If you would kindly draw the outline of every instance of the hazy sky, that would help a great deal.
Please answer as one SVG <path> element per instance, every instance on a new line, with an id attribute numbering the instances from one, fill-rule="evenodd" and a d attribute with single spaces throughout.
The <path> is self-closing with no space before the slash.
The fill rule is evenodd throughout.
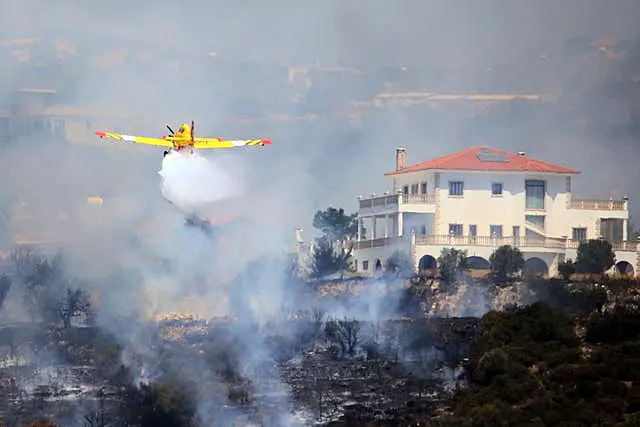
<path id="1" fill-rule="evenodd" d="M 454 115 L 434 123 L 427 118 L 408 120 L 392 116 L 370 124 L 362 131 L 351 131 L 343 124 L 328 122 L 313 125 L 297 124 L 285 127 L 269 124 L 247 128 L 231 126 L 221 118 L 229 107 L 228 95 L 246 90 L 245 84 L 229 76 L 215 78 L 206 70 L 197 66 L 197 57 L 212 51 L 232 61 L 254 60 L 287 65 L 307 64 L 316 60 L 325 65 L 341 64 L 369 68 L 405 64 L 436 69 L 459 69 L 458 84 L 474 88 L 478 74 L 464 71 L 512 65 L 540 54 L 559 50 L 572 38 L 614 36 L 636 38 L 640 4 L 633 0 L 618 0 L 614 4 L 593 0 L 569 0 L 554 4 L 535 1 L 394 1 L 369 0 L 300 2 L 290 0 L 260 1 L 127 2 L 112 1 L 90 6 L 78 1 L 10 0 L 0 33 L 3 37 L 62 36 L 79 41 L 79 51 L 97 51 L 109 47 L 142 49 L 159 58 L 179 54 L 194 62 L 187 79 L 178 81 L 155 63 L 133 65 L 104 75 L 85 68 L 73 81 L 77 102 L 101 101 L 115 108 L 152 115 L 173 124 L 195 118 L 201 134 L 213 132 L 235 137 L 269 136 L 275 144 L 262 150 L 219 154 L 219 164 L 242 175 L 248 193 L 232 206 L 290 228 L 300 225 L 309 230 L 313 210 L 336 204 L 350 211 L 357 209 L 356 195 L 387 190 L 391 184 L 381 174 L 394 166 L 394 148 L 405 145 L 411 163 L 479 144 L 527 152 L 532 156 L 568 164 L 584 171 L 575 186 L 579 197 L 607 197 L 628 192 L 634 199 L 639 198 L 637 161 L 640 149 L 637 142 L 611 140 L 584 133 L 569 132 L 542 119 L 470 125 Z M 78 153 L 73 147 L 60 154 L 63 167 L 51 167 L 51 151 L 23 151 L 18 155 L 33 165 L 13 190 L 57 197 L 54 191 L 43 192 L 40 185 L 44 172 L 69 188 L 137 194 L 151 209 L 170 210 L 158 197 L 158 174 L 161 153 L 154 150 Z M 538 70 L 522 71 L 553 86 L 583 72 L 581 64 L 554 61 L 552 71 L 541 77 Z M 446 78 L 434 70 L 424 85 Z M 136 130 L 164 132 L 161 126 Z M 602 99 L 585 99 L 585 103 L 601 104 Z M 260 69 L 255 68 L 256 84 L 260 84 Z"/>

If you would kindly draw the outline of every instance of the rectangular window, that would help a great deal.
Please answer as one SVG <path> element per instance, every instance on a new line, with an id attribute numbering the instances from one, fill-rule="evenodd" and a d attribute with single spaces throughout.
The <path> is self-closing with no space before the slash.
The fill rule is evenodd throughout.
<path id="1" fill-rule="evenodd" d="M 492 195 L 496 196 L 498 195 L 502 195 L 503 191 L 503 184 L 501 183 L 492 183 Z"/>
<path id="2" fill-rule="evenodd" d="M 577 241 L 583 241 L 587 240 L 587 231 L 586 227 L 579 227 L 577 228 L 573 228 L 572 231 L 572 240 Z"/>
<path id="3" fill-rule="evenodd" d="M 425 225 L 424 225 L 422 226 L 421 227 L 421 233 L 422 235 L 426 235 L 427 230 Z"/>
<path id="4" fill-rule="evenodd" d="M 493 238 L 501 238 L 503 237 L 502 230 L 502 225 L 490 225 L 490 236 Z"/>
<path id="5" fill-rule="evenodd" d="M 449 235 L 458 236 L 462 236 L 463 232 L 463 225 L 461 224 L 449 224 Z"/>
<path id="6" fill-rule="evenodd" d="M 600 236 L 605 240 L 612 242 L 619 242 L 623 240 L 624 219 L 604 218 L 600 218 Z"/>
<path id="7" fill-rule="evenodd" d="M 363 261 L 362 262 L 362 268 L 364 271 L 368 270 L 368 262 L 369 261 L 365 260 Z"/>
<path id="8" fill-rule="evenodd" d="M 403 185 L 403 190 L 402 190 L 405 195 L 409 194 L 409 187 L 405 185 L 404 187 Z"/>
<path id="9" fill-rule="evenodd" d="M 513 226 L 512 233 L 513 233 L 513 237 L 520 237 L 520 226 Z"/>
<path id="10" fill-rule="evenodd" d="M 476 242 L 477 236 L 477 225 L 473 224 L 471 225 L 469 225 L 469 243 L 473 244 L 474 243 Z"/>
<path id="11" fill-rule="evenodd" d="M 464 187 L 464 183 L 461 181 L 450 181 L 449 184 L 449 195 L 452 196 L 461 196 L 463 195 Z"/>
<path id="12" fill-rule="evenodd" d="M 63 138 L 66 136 L 65 129 L 65 121 L 60 119 L 57 119 L 53 121 L 53 132 L 54 136 L 58 137 Z"/>
<path id="13" fill-rule="evenodd" d="M 526 205 L 526 209 L 530 209 L 541 210 L 545 208 L 545 181 L 541 180 L 525 180 Z"/>
<path id="14" fill-rule="evenodd" d="M 427 184 L 428 183 L 425 182 L 421 183 L 421 194 L 427 194 Z"/>
<path id="15" fill-rule="evenodd" d="M 418 194 L 418 190 L 419 186 L 418 184 L 412 184 L 411 189 L 411 194 Z"/>

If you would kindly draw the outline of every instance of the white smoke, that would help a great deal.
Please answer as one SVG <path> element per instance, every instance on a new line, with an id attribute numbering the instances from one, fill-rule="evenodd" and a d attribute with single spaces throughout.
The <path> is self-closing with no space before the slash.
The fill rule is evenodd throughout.
<path id="1" fill-rule="evenodd" d="M 162 196 L 185 213 L 194 213 L 212 203 L 231 198 L 241 196 L 242 188 L 239 182 L 212 162 L 197 153 L 181 152 L 172 151 L 163 158 L 162 169 L 158 172 L 161 177 L 160 187 Z"/>

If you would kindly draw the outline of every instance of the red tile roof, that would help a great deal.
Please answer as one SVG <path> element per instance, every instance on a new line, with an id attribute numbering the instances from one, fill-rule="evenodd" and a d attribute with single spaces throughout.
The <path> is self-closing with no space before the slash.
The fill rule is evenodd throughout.
<path id="1" fill-rule="evenodd" d="M 425 170 L 453 170 L 486 171 L 525 172 L 534 172 L 568 174 L 579 174 L 579 171 L 562 166 L 534 159 L 525 155 L 491 148 L 484 146 L 474 147 L 418 164 L 405 167 L 399 170 L 385 173 L 386 176 Z"/>

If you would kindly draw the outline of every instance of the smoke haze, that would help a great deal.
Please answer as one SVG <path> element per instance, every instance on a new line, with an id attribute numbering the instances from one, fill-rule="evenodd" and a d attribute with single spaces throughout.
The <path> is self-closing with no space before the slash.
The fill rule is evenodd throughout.
<path id="1" fill-rule="evenodd" d="M 88 128 L 159 137 L 165 126 L 196 120 L 199 136 L 272 139 L 274 145 L 226 151 L 207 150 L 193 157 L 174 154 L 161 158 L 163 149 L 102 141 L 89 136 L 73 145 L 38 136 L 9 141 L 0 154 L 1 210 L 25 202 L 25 211 L 36 219 L 10 223 L 11 235 L 43 235 L 62 241 L 75 275 L 92 279 L 90 287 L 100 293 L 98 324 L 116 335 L 128 353 L 139 354 L 151 365 L 155 356 L 144 340 L 144 328 L 131 319 L 149 319 L 160 312 L 192 310 L 207 318 L 234 313 L 250 318 L 268 318 L 299 295 L 284 285 L 282 250 L 291 244 L 297 226 L 311 239 L 313 211 L 331 206 L 356 211 L 356 196 L 389 190 L 391 183 L 382 173 L 394 167 L 394 148 L 407 147 L 409 164 L 477 145 L 527 152 L 529 156 L 570 165 L 583 171 L 573 186 L 577 197 L 602 198 L 630 196 L 633 215 L 640 218 L 639 113 L 637 94 L 597 80 L 607 74 L 614 81 L 630 80 L 635 70 L 628 67 L 640 53 L 631 47 L 627 58 L 605 61 L 589 51 L 591 42 L 608 37 L 639 40 L 640 4 L 635 0 L 617 0 L 615 6 L 598 0 L 568 0 L 553 6 L 532 0 L 514 2 L 337 0 L 317 2 L 276 1 L 102 2 L 89 7 L 78 1 L 8 0 L 0 33 L 3 38 L 42 37 L 40 42 L 29 48 L 28 68 L 18 64 L 22 47 L 7 47 L 7 65 L 0 72 L 2 106 L 11 106 L 19 88 L 57 88 L 61 104 L 74 108 L 107 111 L 109 117 L 86 124 Z M 542 93 L 556 100 L 547 104 L 494 106 L 455 106 L 403 108 L 369 108 L 361 115 L 352 102 L 371 102 L 376 94 L 395 91 L 446 93 Z M 183 226 L 184 216 L 176 211 L 245 220 L 226 235 L 223 245 Z M 239 326 L 235 337 L 250 349 L 237 358 L 250 369 L 270 359 L 265 343 Z M 289 78 L 290 67 L 351 67 L 363 73 L 325 80 L 311 74 L 311 84 Z M 208 405 L 211 390 L 200 395 L 199 414 L 203 420 L 216 419 Z M 381 309 L 374 304 L 358 313 L 368 319 L 378 317 Z M 204 369 L 193 375 L 218 383 L 217 375 Z M 331 313 L 354 315 L 354 308 L 328 307 Z M 70 41 L 70 49 L 55 49 L 57 38 Z M 87 197 L 101 196 L 102 204 L 86 205 Z M 181 300 L 196 296 L 192 306 Z M 279 391 L 287 387 L 272 379 Z"/>
<path id="2" fill-rule="evenodd" d="M 8 25 L 2 29 L 6 37 L 59 36 L 73 40 L 77 53 L 91 58 L 124 55 L 122 64 L 113 58 L 113 70 L 78 65 L 71 68 L 74 95 L 71 101 L 81 105 L 100 105 L 133 117 L 154 116 L 122 131 L 157 134 L 165 123 L 178 123 L 195 117 L 200 125 L 200 134 L 246 137 L 262 136 L 274 139 L 274 146 L 241 154 L 250 165 L 249 182 L 261 181 L 247 198 L 245 212 L 262 210 L 267 194 L 287 203 L 270 203 L 274 218 L 311 232 L 309 213 L 330 203 L 354 210 L 356 195 L 385 191 L 390 185 L 381 172 L 393 167 L 393 150 L 398 144 L 407 147 L 409 162 L 417 162 L 473 145 L 488 144 L 575 166 L 584 172 L 574 187 L 581 197 L 606 197 L 629 191 L 635 214 L 637 168 L 633 167 L 639 148 L 629 133 L 612 138 L 604 126 L 592 131 L 573 128 L 565 123 L 550 122 L 550 115 L 536 111 L 492 121 L 462 116 L 458 111 L 407 113 L 373 112 L 362 128 L 355 128 L 342 118 L 328 118 L 322 122 L 279 124 L 267 121 L 236 125 L 225 118 L 242 114 L 235 101 L 248 94 L 263 100 L 257 109 L 277 113 L 290 90 L 286 88 L 287 66 L 311 65 L 360 67 L 369 74 L 401 65 L 407 67 L 394 85 L 397 90 L 422 90 L 445 93 L 558 92 L 571 97 L 570 80 L 585 79 L 594 69 L 609 67 L 621 75 L 614 65 L 582 64 L 573 45 L 586 49 L 590 42 L 606 37 L 636 38 L 637 3 L 629 0 L 610 8 L 595 1 L 571 1 L 549 8 L 527 1 L 505 4 L 496 2 L 455 4 L 441 1 L 387 5 L 381 2 L 328 2 L 300 7 L 283 0 L 264 6 L 248 2 L 241 7 L 224 2 L 152 5 L 142 2 L 134 6 L 115 3 L 90 9 L 77 8 L 71 1 L 55 7 L 40 1 L 10 2 Z M 328 83 L 306 97 L 304 105 L 294 104 L 285 114 L 296 114 L 298 110 L 317 110 L 331 98 L 340 98 L 341 85 Z M 146 178 L 126 179 L 132 194 L 157 186 L 149 169 L 156 151 L 140 150 L 139 168 L 126 161 L 127 169 L 146 170 Z M 615 95 L 612 89 L 607 93 L 585 95 L 574 101 L 581 110 L 593 105 L 599 117 L 605 112 L 604 101 Z M 369 99 L 386 88 L 364 75 L 361 99 Z M 166 22 L 176 16 L 188 16 L 189 31 L 179 31 Z M 101 175 L 112 189 L 124 179 L 108 172 Z M 16 87 L 29 85 L 27 76 L 13 75 Z M 237 30 L 241 28 L 260 28 L 259 36 Z M 231 61 L 238 64 L 234 69 L 221 66 Z M 574 156 L 577 151 L 591 155 Z"/>

